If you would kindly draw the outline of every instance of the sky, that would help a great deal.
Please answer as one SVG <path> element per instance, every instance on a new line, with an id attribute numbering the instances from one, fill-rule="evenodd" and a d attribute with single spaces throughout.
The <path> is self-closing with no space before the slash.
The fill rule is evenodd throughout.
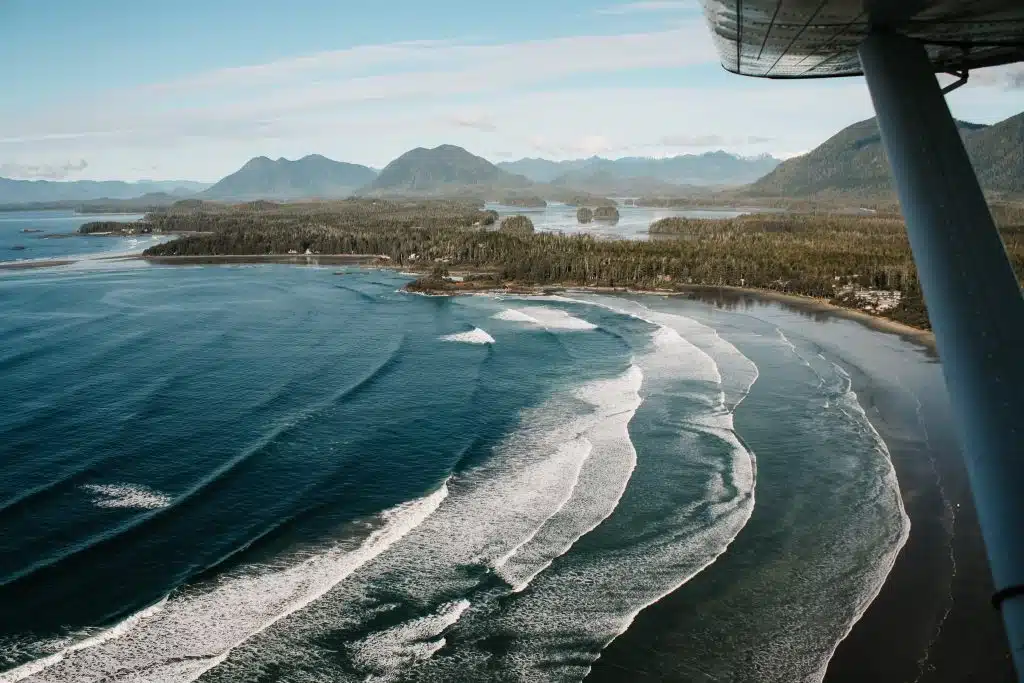
<path id="1" fill-rule="evenodd" d="M 296 158 L 312 153 L 380 168 L 411 147 L 457 144 L 493 161 L 532 157 L 563 159 L 591 156 L 666 156 L 724 149 L 737 154 L 788 157 L 808 151 L 845 126 L 873 115 L 863 78 L 782 82 L 739 77 L 721 69 L 698 0 L 617 3 L 613 0 L 518 0 L 511 2 L 392 0 L 176 0 L 170 3 L 133 0 L 0 0 L 0 176 L 31 179 L 160 179 L 217 180 L 256 156 Z M 980 71 L 948 98 L 955 117 L 990 124 L 1024 110 L 1024 71 L 1006 67 Z"/>

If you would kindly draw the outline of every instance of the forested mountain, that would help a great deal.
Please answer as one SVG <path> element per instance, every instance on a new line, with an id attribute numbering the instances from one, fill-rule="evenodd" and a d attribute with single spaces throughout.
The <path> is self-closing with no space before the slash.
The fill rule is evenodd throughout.
<path id="1" fill-rule="evenodd" d="M 460 191 L 466 188 L 478 187 L 515 189 L 528 187 L 532 184 L 529 179 L 506 171 L 458 146 L 442 145 L 431 149 L 417 148 L 405 153 L 387 165 L 370 185 L 368 190 L 383 193 L 406 193 Z"/>
<path id="2" fill-rule="evenodd" d="M 891 175 L 875 118 L 850 125 L 807 154 L 790 159 L 746 189 L 745 193 L 759 196 L 824 198 L 846 196 L 878 197 L 893 195 Z M 1011 194 L 1024 194 L 1024 113 L 990 126 L 958 121 L 958 126 L 983 188 L 988 191 Z"/>
<path id="3" fill-rule="evenodd" d="M 664 158 L 628 157 L 613 159 L 595 157 L 557 162 L 542 159 L 528 158 L 510 162 L 502 162 L 497 165 L 507 171 L 521 174 L 537 182 L 552 182 L 567 174 L 574 174 L 577 183 L 588 174 L 599 173 L 606 177 L 629 179 L 640 178 L 672 185 L 692 185 L 699 186 L 722 185 L 742 185 L 752 182 L 772 170 L 781 162 L 777 159 L 766 155 L 749 158 L 719 151 L 695 155 L 682 155 Z"/>
<path id="4" fill-rule="evenodd" d="M 201 194 L 204 198 L 219 199 L 290 199 L 315 197 L 334 198 L 349 196 L 357 189 L 373 181 L 377 173 L 365 166 L 335 161 L 320 155 L 313 154 L 294 161 L 283 158 L 272 160 L 263 156 L 252 159 L 236 172 L 227 176 Z"/>
<path id="5" fill-rule="evenodd" d="M 0 178 L 0 204 L 43 202 L 76 201 L 98 199 L 130 199 L 153 193 L 164 193 L 180 196 L 186 196 L 204 189 L 209 185 L 190 181 L 142 181 L 136 182 L 114 181 L 73 181 L 19 180 L 7 178 Z"/>
<path id="6" fill-rule="evenodd" d="M 987 127 L 968 136 L 966 140 L 966 145 L 982 186 L 988 191 L 1024 196 L 1024 111 L 999 123 Z"/>

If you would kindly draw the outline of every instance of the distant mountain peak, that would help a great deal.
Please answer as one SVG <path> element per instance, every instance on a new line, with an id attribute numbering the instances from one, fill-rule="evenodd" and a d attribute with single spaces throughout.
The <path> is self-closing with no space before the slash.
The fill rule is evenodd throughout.
<path id="1" fill-rule="evenodd" d="M 528 179 L 506 172 L 485 159 L 475 155 L 460 146 L 449 144 L 442 144 L 432 148 L 417 147 L 403 154 L 388 164 L 371 184 L 370 189 L 382 192 L 424 192 L 451 191 L 472 186 L 507 189 L 528 187 L 531 183 Z"/>
<path id="2" fill-rule="evenodd" d="M 658 191 L 669 192 L 672 185 L 706 186 L 711 185 L 743 185 L 754 181 L 775 167 L 780 161 L 769 156 L 749 159 L 721 150 L 694 154 L 687 154 L 668 157 L 635 156 L 610 159 L 594 156 L 581 159 L 562 161 L 529 158 L 498 164 L 504 170 L 524 175 L 536 182 L 558 182 L 573 187 L 601 192 L 605 191 L 593 186 L 594 180 L 600 180 L 601 187 L 645 187 Z M 645 183 L 606 183 L 607 176 L 592 177 L 598 171 L 609 173 L 621 180 L 641 180 Z"/>
<path id="3" fill-rule="evenodd" d="M 361 165 L 335 161 L 318 154 L 311 154 L 293 161 L 281 156 L 276 161 L 264 156 L 253 158 L 237 171 L 227 176 L 203 193 L 204 197 L 219 199 L 293 199 L 315 197 L 328 198 L 350 196 L 356 190 L 370 183 L 377 176 L 373 170 Z"/>

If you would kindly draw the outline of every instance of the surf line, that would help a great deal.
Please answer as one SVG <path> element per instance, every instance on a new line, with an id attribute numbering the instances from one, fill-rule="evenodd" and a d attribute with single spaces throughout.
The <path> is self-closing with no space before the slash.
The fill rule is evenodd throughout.
<path id="1" fill-rule="evenodd" d="M 433 493 L 398 505 L 375 516 L 382 524 L 351 552 L 340 552 L 334 547 L 283 569 L 262 574 L 228 577 L 206 593 L 168 598 L 131 616 L 103 633 L 74 644 L 57 653 L 28 663 L 0 674 L 0 683 L 15 683 L 46 670 L 55 681 L 80 679 L 84 676 L 98 677 L 127 671 L 144 672 L 158 679 L 163 668 L 178 680 L 194 680 L 226 660 L 232 650 L 277 622 L 314 602 L 361 567 L 386 551 L 433 514 L 448 495 L 448 478 Z M 239 617 L 222 642 L 209 643 L 195 627 L 196 618 L 212 617 L 230 611 Z M 272 613 L 261 612 L 262 601 L 238 603 L 246 588 L 261 594 L 271 589 L 275 579 L 283 579 L 287 593 L 271 603 L 280 609 Z M 185 662 L 180 656 L 180 647 L 197 649 Z M 83 650 L 90 651 L 83 661 L 76 661 Z"/>
<path id="2" fill-rule="evenodd" d="M 595 306 L 648 323 L 658 329 L 650 336 L 656 347 L 663 346 L 657 342 L 674 342 L 690 345 L 710 360 L 714 367 L 713 374 L 719 385 L 723 384 L 718 364 L 707 350 L 684 338 L 676 329 L 656 319 L 667 316 L 685 323 L 690 327 L 699 326 L 716 337 L 724 348 L 718 350 L 744 359 L 752 368 L 752 377 L 739 398 L 727 411 L 730 423 L 722 428 L 736 438 L 738 446 L 748 458 L 750 469 L 749 503 L 741 523 L 736 526 L 734 534 L 704 563 L 658 596 L 638 606 L 626 617 L 625 622 L 615 637 L 626 631 L 640 612 L 676 590 L 716 562 L 726 551 L 749 521 L 755 506 L 756 478 L 756 456 L 735 431 L 732 426 L 731 418 L 735 409 L 749 393 L 759 374 L 757 366 L 730 343 L 724 340 L 714 329 L 685 317 L 672 314 L 660 314 L 637 302 L 644 314 L 597 300 L 581 299 L 555 295 L 548 297 L 514 297 L 521 299 L 541 298 L 549 300 Z M 658 354 L 658 350 L 648 353 L 648 357 Z"/>
<path id="3" fill-rule="evenodd" d="M 15 683 L 38 673 L 60 662 L 69 654 L 96 646 L 121 636 L 142 620 L 155 614 L 162 609 L 168 600 L 168 596 L 164 596 L 161 600 L 131 615 L 114 625 L 98 633 L 73 644 L 58 652 L 26 663 L 11 670 L 0 672 L 0 683 Z"/>

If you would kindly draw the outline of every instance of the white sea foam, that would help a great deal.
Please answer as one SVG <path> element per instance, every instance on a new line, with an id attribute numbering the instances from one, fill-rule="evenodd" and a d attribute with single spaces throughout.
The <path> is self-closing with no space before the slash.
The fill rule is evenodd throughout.
<path id="1" fill-rule="evenodd" d="M 341 627 L 350 632 L 367 628 L 388 601 L 417 607 L 416 615 L 375 635 L 370 650 L 356 644 L 361 657 L 370 652 L 385 653 L 368 659 L 352 658 L 360 670 L 355 680 L 396 675 L 411 657 L 422 667 L 440 644 L 436 638 L 412 642 L 407 635 L 446 610 L 453 596 L 463 596 L 473 604 L 458 611 L 458 629 L 467 618 L 480 619 L 495 607 L 494 596 L 510 592 L 492 579 L 495 574 L 519 589 L 613 510 L 629 478 L 636 456 L 625 427 L 640 402 L 641 371 L 632 368 L 615 378 L 587 383 L 573 391 L 560 393 L 538 407 L 523 412 L 519 428 L 497 447 L 490 459 L 452 479 L 451 493 L 438 510 L 411 534 L 335 588 L 314 610 L 304 611 L 253 645 L 244 657 L 277 657 L 295 667 L 301 661 L 333 680 L 349 680 L 353 672 L 324 670 L 329 654 L 317 652 L 316 643 Z"/>
<path id="2" fill-rule="evenodd" d="M 865 426 L 871 435 L 877 452 L 884 461 L 884 470 L 881 477 L 880 495 L 895 500 L 895 513 L 898 519 L 898 528 L 889 545 L 876 554 L 875 572 L 866 574 L 858 599 L 853 608 L 853 613 L 840 636 L 821 659 L 820 663 L 811 680 L 822 682 L 827 672 L 828 665 L 840 643 L 846 638 L 880 592 L 900 552 L 909 538 L 911 521 L 905 510 L 889 448 L 868 417 L 852 387 L 852 378 L 839 364 L 828 361 L 845 382 L 845 390 L 841 392 L 840 409 L 852 416 Z"/>
<path id="3" fill-rule="evenodd" d="M 560 309 L 542 306 L 532 306 L 521 309 L 507 309 L 494 315 L 493 318 L 509 321 L 523 322 L 539 326 L 552 331 L 588 331 L 596 329 L 597 325 L 572 315 Z"/>
<path id="4" fill-rule="evenodd" d="M 439 338 L 444 341 L 459 342 L 477 344 L 491 344 L 495 343 L 494 338 L 484 330 L 479 328 L 475 328 L 470 331 L 446 335 Z"/>
<path id="5" fill-rule="evenodd" d="M 85 484 L 81 488 L 94 494 L 93 502 L 97 507 L 108 508 L 158 509 L 170 505 L 172 501 L 170 496 L 141 485 L 119 483 L 121 484 Z"/>
<path id="6" fill-rule="evenodd" d="M 518 592 L 523 589 L 556 558 L 564 554 L 579 539 L 598 525 L 614 511 L 625 490 L 636 463 L 636 453 L 628 432 L 628 424 L 641 402 L 638 392 L 643 376 L 639 368 L 634 365 L 627 374 L 625 382 L 618 380 L 589 383 L 577 391 L 578 397 L 596 408 L 601 418 L 587 430 L 585 440 L 589 450 L 567 501 L 557 509 L 533 535 L 506 557 L 500 558 L 495 564 L 496 572 Z"/>
<path id="7" fill-rule="evenodd" d="M 430 495 L 392 508 L 371 522 L 376 529 L 367 536 L 318 551 L 280 569 L 260 567 L 222 577 L 211 586 L 192 587 L 169 598 L 157 608 L 144 611 L 91 641 L 77 644 L 45 660 L 30 663 L 13 671 L 26 672 L 0 681 L 24 680 L 58 682 L 90 680 L 189 681 L 224 661 L 234 647 L 319 598 L 359 568 L 388 549 L 436 511 L 449 492 L 446 484 Z"/>
<path id="8" fill-rule="evenodd" d="M 108 641 L 121 637 L 140 622 L 152 616 L 162 609 L 166 602 L 166 597 L 158 602 L 128 617 L 122 621 L 111 627 L 72 643 L 54 654 L 30 662 L 10 670 L 0 673 L 0 683 L 11 683 L 24 680 L 61 662 L 67 657 L 73 653 L 100 645 Z"/>
<path id="9" fill-rule="evenodd" d="M 368 673 L 366 681 L 386 681 L 396 679 L 402 670 L 428 659 L 446 644 L 441 634 L 455 623 L 470 606 L 469 600 L 463 599 L 442 604 L 433 614 L 410 620 L 372 634 L 345 647 L 356 665 Z"/>
<path id="10" fill-rule="evenodd" d="M 510 321 L 530 323 L 540 325 L 540 321 L 536 318 L 520 310 L 512 309 L 506 309 L 492 316 L 495 319 Z"/>
<path id="11" fill-rule="evenodd" d="M 624 310 L 613 302 L 577 301 L 604 306 L 656 325 L 649 350 L 636 358 L 646 400 L 669 405 L 683 401 L 690 407 L 680 414 L 676 410 L 664 415 L 675 423 L 663 427 L 679 434 L 677 467 L 667 454 L 657 454 L 667 480 L 660 489 L 673 490 L 671 479 L 706 481 L 704 492 L 691 500 L 680 499 L 660 509 L 634 539 L 591 556 L 572 556 L 554 568 L 546 557 L 559 557 L 579 538 L 559 529 L 564 524 L 582 535 L 602 521 L 610 522 L 623 490 L 615 491 L 612 502 L 593 492 L 611 487 L 595 487 L 588 477 L 599 477 L 608 466 L 602 463 L 596 446 L 621 430 L 635 459 L 624 424 L 606 416 L 602 429 L 586 434 L 596 447 L 582 467 L 569 500 L 543 526 L 495 569 L 517 589 L 530 585 L 504 613 L 471 620 L 461 628 L 477 628 L 476 637 L 515 632 L 517 646 L 502 656 L 502 670 L 515 680 L 546 680 L 583 677 L 590 666 L 579 663 L 591 659 L 579 650 L 581 639 L 601 648 L 625 630 L 639 612 L 706 569 L 723 553 L 749 519 L 754 506 L 755 460 L 732 430 L 732 409 L 746 394 L 757 377 L 757 367 L 710 329 L 686 318 L 647 310 Z M 457 660 L 432 660 L 424 666 L 441 679 L 475 665 L 486 671 L 492 656 L 483 651 L 460 651 Z M 724 458 L 703 452 L 708 438 L 725 446 Z M 723 380 L 717 361 L 721 358 L 738 375 Z M 638 533 L 636 526 L 617 529 L 624 539 Z M 575 665 L 564 662 L 567 651 L 575 653 Z M 692 343 L 677 328 L 698 339 L 702 346 Z M 632 507 L 645 509 L 645 500 L 633 500 Z M 728 381 L 733 400 L 724 401 Z"/>
<path id="12" fill-rule="evenodd" d="M 717 330 L 685 315 L 655 310 L 637 301 L 622 298 L 591 295 L 583 295 L 577 298 L 559 297 L 554 299 L 599 306 L 645 321 L 661 328 L 655 335 L 655 342 L 665 344 L 669 350 L 676 340 L 662 331 L 668 328 L 712 358 L 719 381 L 725 394 L 724 400 L 730 411 L 735 409 L 747 395 L 759 376 L 758 367 L 731 343 L 721 337 Z M 690 368 L 675 371 L 676 376 L 689 376 Z M 681 361 L 677 358 L 665 359 L 669 364 Z"/>

